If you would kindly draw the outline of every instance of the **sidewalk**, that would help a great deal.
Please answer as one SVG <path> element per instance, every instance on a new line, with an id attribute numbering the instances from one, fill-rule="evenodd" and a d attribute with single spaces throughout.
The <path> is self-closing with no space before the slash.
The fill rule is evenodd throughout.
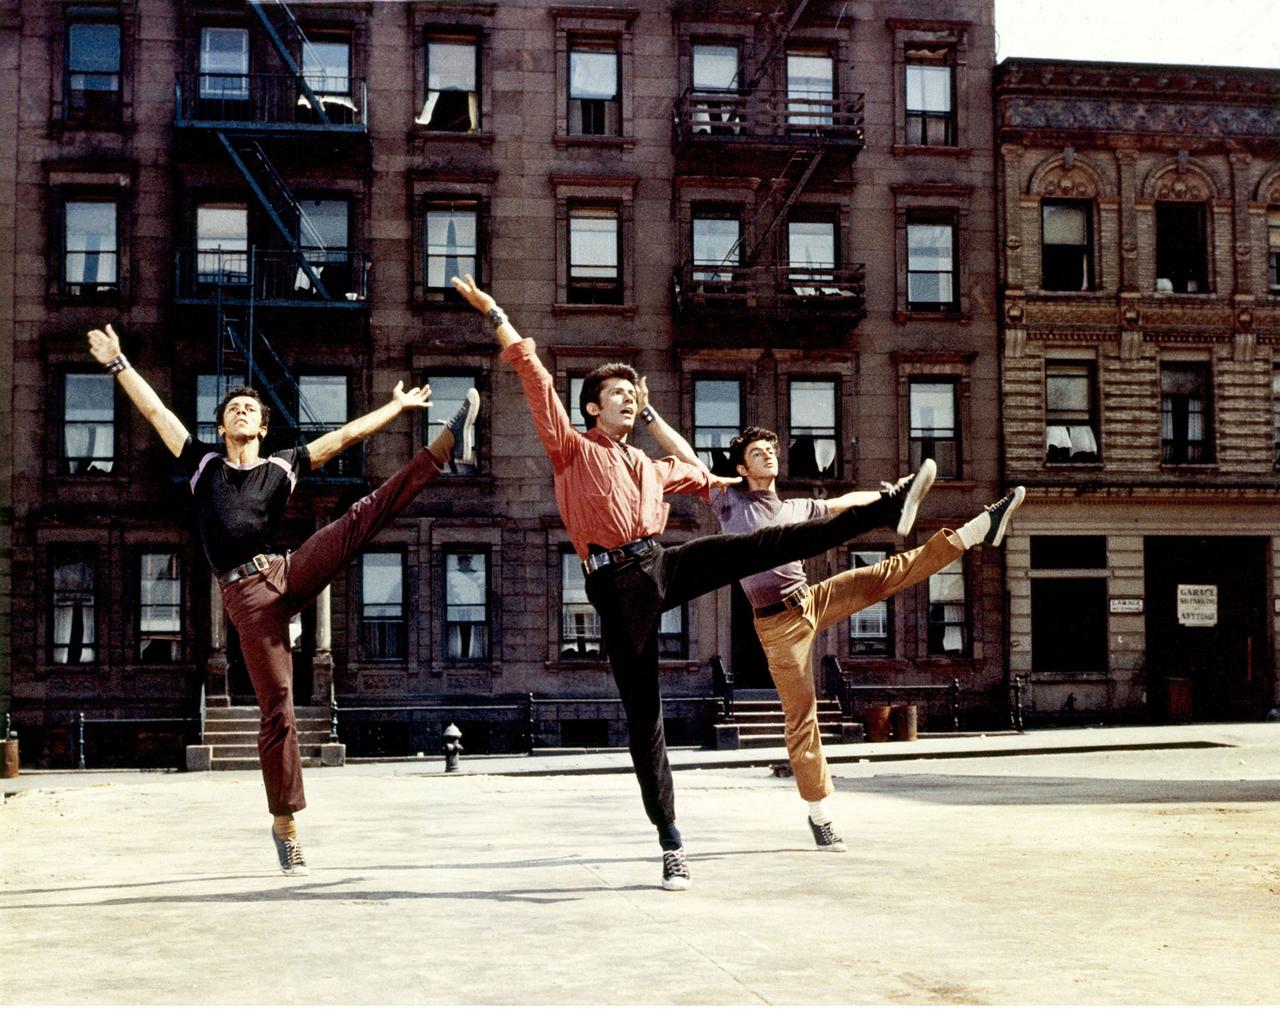
<path id="1" fill-rule="evenodd" d="M 464 758 L 461 773 L 445 774 L 441 758 L 306 771 L 310 807 L 299 818 L 312 876 L 286 879 L 274 869 L 261 783 L 256 773 L 23 773 L 0 808 L 0 904 L 6 929 L 3 999 L 6 1003 L 822 1004 L 827 1003 L 1256 1003 L 1277 999 L 1272 953 L 1280 940 L 1280 724 L 1037 731 L 1018 737 L 952 738 L 832 748 L 837 792 L 828 803 L 851 849 L 845 855 L 814 852 L 793 781 L 771 775 L 782 752 L 674 752 L 678 804 L 695 884 L 687 894 L 661 892 L 657 850 L 623 754 Z"/>

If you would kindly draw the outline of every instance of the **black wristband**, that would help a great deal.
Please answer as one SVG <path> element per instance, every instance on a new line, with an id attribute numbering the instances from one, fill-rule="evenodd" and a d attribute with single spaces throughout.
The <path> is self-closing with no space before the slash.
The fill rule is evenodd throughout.
<path id="1" fill-rule="evenodd" d="M 104 369 L 110 375 L 114 376 L 127 369 L 132 367 L 124 355 L 120 354 L 105 364 Z"/>
<path id="2" fill-rule="evenodd" d="M 650 425 L 655 421 L 657 416 L 651 405 L 646 405 L 639 413 L 639 417 L 648 425 Z"/>
<path id="3" fill-rule="evenodd" d="M 499 307 L 495 305 L 486 312 L 486 318 L 492 325 L 496 329 L 509 321 L 504 311 Z"/>

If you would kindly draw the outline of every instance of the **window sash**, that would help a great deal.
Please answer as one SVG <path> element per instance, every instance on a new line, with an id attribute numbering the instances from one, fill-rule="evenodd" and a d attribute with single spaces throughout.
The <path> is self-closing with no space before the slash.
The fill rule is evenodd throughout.
<path id="1" fill-rule="evenodd" d="M 474 202 L 453 204 L 438 204 L 429 206 L 425 214 L 426 252 L 426 273 L 425 284 L 428 290 L 453 292 L 450 277 L 477 273 L 478 253 L 479 209 Z"/>
<path id="2" fill-rule="evenodd" d="M 692 86 L 695 91 L 704 92 L 737 92 L 739 85 L 739 49 L 735 46 L 704 44 L 695 44 L 692 48 Z"/>
<path id="3" fill-rule="evenodd" d="M 1208 257 L 1205 204 L 1199 203 L 1157 202 L 1155 206 L 1156 226 L 1156 261 L 1157 291 L 1168 290 L 1179 293 L 1200 293 L 1208 291 Z M 1167 282 L 1167 290 L 1161 282 Z"/>
<path id="4" fill-rule="evenodd" d="M 793 280 L 800 276 L 820 280 L 823 275 L 811 273 L 815 271 L 833 270 L 838 264 L 835 222 L 829 221 L 790 221 L 788 225 L 788 262 Z"/>
<path id="5" fill-rule="evenodd" d="M 603 659 L 604 652 L 600 617 L 588 600 L 585 587 L 585 579 L 579 557 L 571 551 L 561 553 L 561 590 L 560 655 L 562 659 Z"/>
<path id="6" fill-rule="evenodd" d="M 789 433 L 789 473 L 791 477 L 830 478 L 837 476 L 838 444 L 837 384 L 833 381 L 811 380 L 792 380 L 789 385 L 790 422 Z"/>
<path id="7" fill-rule="evenodd" d="M 612 209 L 579 208 L 570 211 L 568 222 L 568 277 L 571 301 L 589 300 L 593 297 L 603 297 L 615 302 L 621 295 L 621 243 L 619 221 L 617 211 Z"/>
<path id="8" fill-rule="evenodd" d="M 929 577 L 928 584 L 928 649 L 930 654 L 962 655 L 967 653 L 968 640 L 967 610 L 964 572 L 962 559 L 957 559 Z"/>
<path id="9" fill-rule="evenodd" d="M 115 402 L 113 377 L 105 374 L 68 373 L 64 376 L 63 393 L 62 458 L 65 472 L 72 475 L 112 473 L 114 464 L 114 416 Z"/>
<path id="10" fill-rule="evenodd" d="M 619 93 L 619 58 L 615 48 L 588 49 L 575 47 L 569 50 L 569 71 L 568 94 L 570 100 L 591 100 L 616 101 Z"/>
<path id="11" fill-rule="evenodd" d="M 98 109 L 104 108 L 103 103 L 118 104 L 121 81 L 121 33 L 119 24 L 96 22 L 79 22 L 68 25 L 66 61 L 66 85 L 68 108 L 82 112 L 91 103 Z"/>
<path id="12" fill-rule="evenodd" d="M 728 449 L 730 441 L 741 431 L 741 413 L 742 383 L 737 379 L 697 379 L 693 383 L 694 449 L 707 467 L 720 474 L 728 474 L 732 472 L 728 465 Z"/>
<path id="13" fill-rule="evenodd" d="M 405 658 L 407 654 L 404 590 L 405 586 L 404 556 L 397 552 L 364 552 L 361 557 L 360 650 L 362 657 L 373 660 L 392 660 Z"/>
<path id="14" fill-rule="evenodd" d="M 350 43 L 343 41 L 309 41 L 302 49 L 302 68 L 304 80 L 316 95 L 348 96 L 351 90 L 350 79 Z"/>
<path id="15" fill-rule="evenodd" d="M 201 31 L 200 71 L 199 93 L 201 98 L 228 100 L 246 100 L 249 96 L 249 38 L 247 29 L 207 27 Z"/>
<path id="16" fill-rule="evenodd" d="M 793 126 L 830 125 L 833 121 L 833 103 L 835 95 L 835 67 L 833 58 L 827 53 L 788 52 L 787 57 L 787 123 Z"/>
<path id="17" fill-rule="evenodd" d="M 866 607 L 850 616 L 848 624 L 849 648 L 851 654 L 861 656 L 892 656 L 892 620 L 890 599 L 885 599 Z M 868 567 L 883 562 L 887 557 L 887 551 L 856 549 L 850 551 L 850 568 L 855 569 Z"/>
<path id="18" fill-rule="evenodd" d="M 940 478 L 953 479 L 960 477 L 960 434 L 958 424 L 957 388 L 954 382 L 915 381 L 909 385 L 909 445 L 911 467 L 916 467 L 926 458 L 934 458 Z"/>
<path id="19" fill-rule="evenodd" d="M 66 286 L 89 285 L 99 289 L 116 287 L 118 280 L 118 207 L 114 201 L 70 200 L 64 204 L 64 264 L 63 281 Z"/>
<path id="20" fill-rule="evenodd" d="M 425 409 L 425 444 L 430 444 L 443 430 L 445 425 L 454 417 L 464 402 L 466 391 L 471 388 L 480 388 L 478 373 L 451 373 L 443 372 L 430 374 L 424 378 L 431 389 L 431 406 Z M 478 424 L 474 436 L 477 453 L 481 444 Z M 452 461 L 450 466 L 456 470 L 462 466 Z M 461 446 L 455 446 L 455 456 L 461 452 Z"/>
<path id="21" fill-rule="evenodd" d="M 1161 367 L 1161 429 L 1163 461 L 1167 463 L 1198 463 L 1207 462 L 1212 458 L 1209 405 L 1210 381 L 1208 367 L 1198 365 L 1166 365 Z"/>
<path id="22" fill-rule="evenodd" d="M 445 600 L 444 615 L 445 655 L 451 659 L 466 660 L 487 659 L 489 655 L 488 555 L 480 551 L 450 551 L 445 554 Z"/>
<path id="23" fill-rule="evenodd" d="M 139 605 L 138 650 L 139 660 L 146 662 L 174 662 L 181 659 L 182 631 L 182 575 L 179 555 L 173 552 L 144 553 L 139 560 Z"/>
<path id="24" fill-rule="evenodd" d="M 1093 367 L 1087 364 L 1052 362 L 1046 364 L 1045 397 L 1045 427 L 1046 459 L 1050 462 L 1097 462 L 1098 456 L 1097 427 L 1095 413 L 1095 393 Z"/>
<path id="25" fill-rule="evenodd" d="M 945 222 L 916 222 L 907 224 L 907 298 L 909 306 L 924 308 L 953 306 L 955 302 L 954 286 L 955 270 L 955 226 Z"/>
<path id="26" fill-rule="evenodd" d="M 479 81 L 479 45 L 474 39 L 428 38 L 426 49 L 426 102 L 417 122 L 432 131 L 473 132 L 480 127 Z"/>
<path id="27" fill-rule="evenodd" d="M 50 628 L 51 662 L 57 665 L 91 664 L 96 661 L 95 592 L 96 564 L 92 557 L 68 556 L 54 559 L 51 579 Z"/>

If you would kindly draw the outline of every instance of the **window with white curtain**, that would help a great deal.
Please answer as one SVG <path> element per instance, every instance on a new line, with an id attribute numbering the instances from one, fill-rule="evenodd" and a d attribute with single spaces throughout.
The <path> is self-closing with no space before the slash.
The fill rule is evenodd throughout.
<path id="1" fill-rule="evenodd" d="M 52 560 L 50 630 L 51 662 L 57 665 L 90 664 L 96 662 L 95 605 L 96 562 L 92 549 L 84 546 L 59 546 L 54 552 Z"/>
<path id="2" fill-rule="evenodd" d="M 616 207 L 570 207 L 568 222 L 568 299 L 570 303 L 605 304 L 621 304 L 623 299 L 619 219 Z"/>
<path id="3" fill-rule="evenodd" d="M 931 48 L 912 46 L 907 49 L 905 56 L 905 142 L 912 145 L 953 146 L 957 143 L 953 91 L 953 53 L 946 47 Z"/>
<path id="4" fill-rule="evenodd" d="M 1046 462 L 1093 463 L 1099 460 L 1095 406 L 1096 401 L 1093 364 L 1085 362 L 1049 361 L 1045 365 Z"/>
<path id="5" fill-rule="evenodd" d="M 788 472 L 791 478 L 827 479 L 836 477 L 838 472 L 838 444 L 837 383 L 829 380 L 792 380 L 790 384 L 790 418 Z"/>
<path id="6" fill-rule="evenodd" d="M 568 106 L 568 132 L 574 135 L 597 136 L 619 136 L 621 131 L 619 55 L 616 42 L 605 40 L 573 40 L 569 47 Z"/>
<path id="7" fill-rule="evenodd" d="M 145 552 L 140 556 L 139 577 L 139 626 L 138 630 L 139 660 L 143 662 L 172 663 L 182 659 L 182 578 L 180 556 L 174 551 Z"/>
<path id="8" fill-rule="evenodd" d="M 849 617 L 849 652 L 855 656 L 893 656 L 891 597 L 866 607 Z M 884 561 L 888 555 L 886 551 L 855 548 L 850 551 L 850 569 L 856 569 L 872 566 Z"/>
<path id="9" fill-rule="evenodd" d="M 585 375 L 571 375 L 568 380 L 568 392 L 566 408 L 574 428 L 584 433 L 588 430 L 580 409 L 579 400 L 585 379 Z"/>
<path id="10" fill-rule="evenodd" d="M 488 659 L 490 652 L 490 640 L 488 594 L 488 579 L 489 559 L 487 554 L 481 551 L 452 550 L 445 553 L 445 573 L 444 654 L 451 660 L 475 660 Z"/>
<path id="11" fill-rule="evenodd" d="M 694 449 L 704 464 L 715 473 L 724 476 L 736 476 L 736 471 L 728 463 L 729 442 L 742 430 L 742 412 L 741 407 L 742 383 L 735 379 L 696 379 L 693 384 Z"/>
<path id="12" fill-rule="evenodd" d="M 831 125 L 833 119 L 832 112 L 835 93 L 835 72 L 834 61 L 830 53 L 822 50 L 789 50 L 786 57 L 787 122 L 790 127 Z"/>
<path id="13" fill-rule="evenodd" d="M 425 239 L 425 288 L 428 299 L 437 301 L 456 301 L 462 299 L 449 281 L 453 276 L 462 277 L 466 274 L 478 275 L 478 235 L 479 203 L 473 200 L 431 202 L 427 204 L 424 217 Z"/>
<path id="14" fill-rule="evenodd" d="M 695 43 L 692 47 L 692 101 L 690 112 L 693 133 L 718 134 L 735 134 L 740 132 L 741 107 L 735 97 L 741 84 L 738 46 L 715 43 Z"/>
<path id="15" fill-rule="evenodd" d="M 363 660 L 399 660 L 407 657 L 407 634 L 404 593 L 405 582 L 404 557 L 400 552 L 368 551 L 361 554 L 360 655 Z"/>
<path id="16" fill-rule="evenodd" d="M 603 659 L 603 647 L 600 617 L 586 596 L 585 577 L 580 559 L 571 549 L 564 549 L 561 555 L 561 613 L 560 658 L 565 659 Z"/>
<path id="17" fill-rule="evenodd" d="M 1210 376 L 1208 363 L 1167 363 L 1161 365 L 1161 417 L 1162 459 L 1164 463 L 1205 463 L 1214 460 L 1210 397 Z"/>
<path id="18" fill-rule="evenodd" d="M 86 295 L 113 292 L 118 289 L 118 256 L 117 205 L 114 201 L 94 200 L 69 200 L 64 205 L 64 254 L 62 293 L 69 295 Z"/>
<path id="19" fill-rule="evenodd" d="M 966 599 L 963 559 L 957 559 L 929 577 L 928 584 L 928 652 L 933 655 L 967 655 L 969 637 L 968 633 Z"/>
<path id="20" fill-rule="evenodd" d="M 480 107 L 478 57 L 479 48 L 474 38 L 461 36 L 430 35 L 426 44 L 426 95 L 424 108 L 415 121 L 430 131 L 453 132 L 477 132 L 480 127 Z"/>
<path id="21" fill-rule="evenodd" d="M 115 388 L 114 377 L 103 373 L 69 373 L 64 378 L 63 399 L 62 458 L 64 473 L 78 476 L 111 474 L 114 466 L 114 422 Z"/>
<path id="22" fill-rule="evenodd" d="M 350 45 L 347 41 L 327 40 L 311 40 L 302 46 L 302 68 L 304 79 L 313 92 L 319 97 L 328 99 L 347 98 L 350 94 Z M 330 104 L 326 101 L 326 112 Z"/>

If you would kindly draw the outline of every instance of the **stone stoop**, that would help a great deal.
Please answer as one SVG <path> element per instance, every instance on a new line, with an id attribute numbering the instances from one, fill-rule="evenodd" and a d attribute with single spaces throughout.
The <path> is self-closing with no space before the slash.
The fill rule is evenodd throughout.
<path id="1" fill-rule="evenodd" d="M 781 704 L 776 695 L 771 698 L 761 699 L 735 697 L 733 707 L 735 724 L 737 728 L 739 747 L 746 748 L 761 747 L 785 747 L 785 719 Z M 818 718 L 822 744 L 849 743 L 851 726 L 843 721 L 838 701 L 818 699 Z M 858 733 L 853 739 L 861 739 Z"/>
<path id="2" fill-rule="evenodd" d="M 188 748 L 188 769 L 194 771 L 257 770 L 259 766 L 257 743 L 259 726 L 259 712 L 256 706 L 233 706 L 207 709 L 203 745 Z M 297 707 L 295 711 L 303 767 L 316 767 L 322 765 L 343 764 L 344 755 L 336 755 L 328 741 L 330 722 L 328 710 L 323 707 Z"/>

